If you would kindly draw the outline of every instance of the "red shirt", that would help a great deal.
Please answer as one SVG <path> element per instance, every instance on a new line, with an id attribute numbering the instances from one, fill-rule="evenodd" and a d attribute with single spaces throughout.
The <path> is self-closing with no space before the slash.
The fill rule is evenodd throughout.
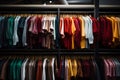
<path id="1" fill-rule="evenodd" d="M 74 19 L 74 22 L 76 30 L 74 37 L 74 41 L 75 49 L 77 48 L 78 50 L 80 47 L 81 36 L 80 25 L 80 20 L 76 18 L 72 18 Z"/>
<path id="2" fill-rule="evenodd" d="M 71 49 L 72 47 L 71 48 L 72 44 L 71 45 L 72 41 L 72 36 L 71 23 L 72 22 L 70 18 L 64 18 L 64 31 L 65 37 L 63 39 L 63 43 L 65 48 L 67 49 Z"/>
<path id="3" fill-rule="evenodd" d="M 98 20 L 92 17 L 91 17 L 93 29 L 94 41 L 93 45 L 90 46 L 93 48 L 97 47 L 96 46 L 95 44 L 100 41 L 97 40 L 99 40 L 100 34 L 100 28 Z"/>

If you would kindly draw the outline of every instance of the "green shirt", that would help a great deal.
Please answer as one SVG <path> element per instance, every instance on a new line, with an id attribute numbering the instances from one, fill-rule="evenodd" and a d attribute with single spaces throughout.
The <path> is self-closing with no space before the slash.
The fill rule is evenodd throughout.
<path id="1" fill-rule="evenodd" d="M 16 73 L 16 77 L 17 79 L 15 80 L 21 80 L 21 69 L 23 62 L 20 58 L 17 63 L 17 67 L 16 70 L 17 68 Z"/>
<path id="2" fill-rule="evenodd" d="M 14 27 L 14 23 L 15 17 L 11 17 L 8 19 L 8 23 L 6 24 L 8 24 L 6 32 L 6 37 L 8 41 L 8 44 L 11 45 L 13 44 L 13 39 Z"/>

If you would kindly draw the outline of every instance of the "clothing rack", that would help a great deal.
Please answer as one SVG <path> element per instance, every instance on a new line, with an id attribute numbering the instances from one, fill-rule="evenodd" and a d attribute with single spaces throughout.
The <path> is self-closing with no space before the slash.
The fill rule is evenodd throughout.
<path id="1" fill-rule="evenodd" d="M 0 13 L 1 14 L 7 14 L 11 13 L 16 14 L 21 14 L 21 13 L 25 14 L 29 13 L 29 14 L 50 13 L 57 14 L 59 20 L 60 16 L 60 14 L 69 13 L 67 14 L 74 13 L 79 14 L 77 13 L 86 14 L 84 13 L 89 14 L 93 14 L 96 19 L 98 19 L 99 15 L 99 14 L 104 13 L 108 13 L 106 12 L 102 12 L 109 9 L 117 9 L 118 12 L 111 12 L 111 14 L 114 13 L 119 13 L 119 10 L 118 10 L 120 7 L 119 5 L 115 6 L 114 4 L 114 6 L 106 5 L 99 5 L 99 0 L 94 0 L 94 5 L 0 5 L 0 10 L 3 10 Z M 59 48 L 55 50 L 42 50 L 34 49 L 30 50 L 26 49 L 17 49 L 19 50 L 13 49 L 13 50 L 0 49 L 0 55 L 57 55 L 58 66 L 59 66 L 60 58 L 61 55 L 67 55 L 71 56 L 76 55 L 94 55 L 96 59 L 97 60 L 100 54 L 107 55 L 105 54 L 110 54 L 114 55 L 115 54 L 119 54 L 120 50 L 119 49 L 115 50 L 111 49 L 113 50 L 107 49 L 109 50 L 99 49 L 98 46 L 98 44 L 96 44 L 97 47 L 94 49 L 92 49 L 88 50 L 90 49 L 78 50 L 62 50 Z"/>
<path id="2" fill-rule="evenodd" d="M 11 13 L 20 14 L 18 13 L 22 14 L 21 13 L 25 14 L 23 13 L 35 14 L 44 13 L 42 14 L 47 13 L 52 13 L 57 14 L 58 19 L 59 20 L 60 17 L 60 14 L 69 13 L 76 13 L 76 14 L 80 13 L 85 14 L 85 13 L 89 14 L 87 13 L 92 14 L 90 13 L 94 14 L 94 5 L 0 5 L 0 9 L 4 9 L 4 10 L 0 12 L 2 14 L 7 14 Z M 57 57 L 58 69 L 60 66 L 60 59 L 61 55 L 81 55 L 79 54 L 83 55 L 81 54 L 86 55 L 84 54 L 89 55 L 94 55 L 94 50 L 90 51 L 92 52 L 88 51 L 74 51 L 74 50 L 72 51 L 60 50 L 60 48 L 56 49 L 58 50 L 35 50 L 37 49 L 33 50 L 27 50 L 23 49 L 19 50 L 1 50 L 0 53 L 1 51 L 1 55 L 56 55 Z M 75 11 L 77 12 L 72 12 Z M 60 22 L 58 21 L 58 23 Z"/>

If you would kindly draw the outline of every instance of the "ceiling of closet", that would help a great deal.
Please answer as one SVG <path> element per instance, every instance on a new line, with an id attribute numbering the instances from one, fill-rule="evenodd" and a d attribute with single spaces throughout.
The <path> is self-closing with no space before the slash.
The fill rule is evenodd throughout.
<path id="1" fill-rule="evenodd" d="M 45 4 L 43 3 L 50 4 L 86 4 L 87 3 L 88 4 L 93 3 L 93 0 L 2 0 L 1 2 L 0 0 L 0 4 Z"/>
<path id="2" fill-rule="evenodd" d="M 1 0 L 0 3 L 1 4 L 93 4 L 94 2 L 94 0 Z M 120 0 L 99 0 L 100 4 L 104 4 L 115 5 L 119 5 L 120 4 Z"/>

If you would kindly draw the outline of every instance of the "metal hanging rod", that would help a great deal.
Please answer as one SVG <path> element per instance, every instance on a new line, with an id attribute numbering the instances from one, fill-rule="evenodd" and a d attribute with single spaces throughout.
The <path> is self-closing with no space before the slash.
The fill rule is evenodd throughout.
<path id="1" fill-rule="evenodd" d="M 95 12 L 93 11 L 60 11 L 61 14 L 67 14 L 65 13 L 70 14 L 90 14 Z"/>
<path id="2" fill-rule="evenodd" d="M 55 11 L 48 10 L 50 11 L 46 11 L 42 10 L 44 11 L 40 10 L 42 11 L 1 11 L 0 14 L 56 14 L 57 13 L 57 9 L 56 11 L 54 10 Z M 93 11 L 89 11 L 85 10 L 83 11 L 73 10 L 75 11 L 72 10 L 68 11 L 70 10 L 65 11 L 67 10 L 61 10 L 60 13 L 63 14 L 91 14 L 95 12 Z"/>
<path id="3" fill-rule="evenodd" d="M 108 15 L 111 14 L 109 15 L 114 14 L 112 15 L 116 14 L 119 14 L 120 16 L 120 12 L 108 12 L 102 11 L 98 13 L 101 14 L 106 14 Z"/>
<path id="4" fill-rule="evenodd" d="M 0 5 L 0 8 L 45 8 L 52 9 L 50 8 L 58 9 L 56 8 L 66 9 L 64 8 L 70 9 L 68 8 L 73 9 L 83 9 L 90 8 L 88 9 L 93 9 L 96 7 L 93 5 L 33 5 L 30 4 L 26 5 Z M 103 8 L 120 8 L 120 5 L 101 5 L 98 7 Z"/>
<path id="5" fill-rule="evenodd" d="M 120 5 L 99 5 L 100 10 L 101 9 L 106 8 L 110 9 L 111 8 L 120 8 Z"/>
<path id="6" fill-rule="evenodd" d="M 29 14 L 27 15 L 32 14 L 56 14 L 58 12 L 56 11 L 3 11 L 1 12 L 0 13 L 1 14 Z"/>
<path id="7" fill-rule="evenodd" d="M 0 5 L 0 8 L 10 8 L 8 9 L 13 8 L 45 8 L 49 9 L 54 8 L 55 9 L 60 8 L 65 9 L 65 8 L 69 9 L 67 8 L 74 9 L 84 9 L 89 8 L 90 9 L 94 9 L 94 5 L 31 5 L 27 4 L 29 5 Z"/>

